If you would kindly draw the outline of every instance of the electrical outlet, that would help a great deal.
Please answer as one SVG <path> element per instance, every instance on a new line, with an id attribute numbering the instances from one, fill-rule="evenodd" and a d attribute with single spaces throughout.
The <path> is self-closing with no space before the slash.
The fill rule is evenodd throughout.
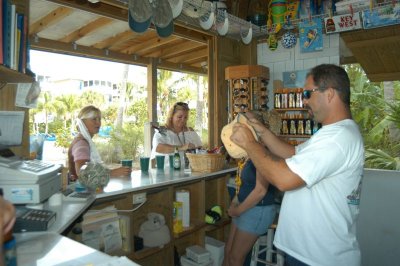
<path id="1" fill-rule="evenodd" d="M 133 204 L 138 204 L 142 203 L 146 201 L 146 193 L 140 193 L 138 194 L 134 194 L 133 197 Z"/>

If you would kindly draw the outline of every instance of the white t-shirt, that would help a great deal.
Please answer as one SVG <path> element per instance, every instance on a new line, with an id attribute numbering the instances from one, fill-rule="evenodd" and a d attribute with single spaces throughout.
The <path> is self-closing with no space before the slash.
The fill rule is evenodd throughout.
<path id="1" fill-rule="evenodd" d="M 195 145 L 195 147 L 201 147 L 202 145 L 201 139 L 195 131 L 191 131 L 181 132 L 178 135 L 174 132 L 170 130 L 166 130 L 164 134 L 159 133 L 161 132 L 156 132 L 153 137 L 152 146 L 151 159 L 154 159 L 156 155 L 166 155 L 161 153 L 156 152 L 156 147 L 160 144 L 167 144 L 177 146 L 181 146 L 188 143 L 191 143 Z M 169 157 L 165 156 L 165 167 L 169 165 Z M 184 160 L 183 151 L 181 152 L 181 158 Z M 183 162 L 182 166 L 184 165 L 184 161 Z"/>
<path id="2" fill-rule="evenodd" d="M 288 167 L 305 181 L 306 186 L 295 190 L 285 192 L 281 208 L 274 244 L 280 249 L 299 260 L 312 266 L 336 266 L 340 265 L 353 266 L 359 266 L 361 262 L 360 250 L 356 237 L 356 221 L 358 215 L 361 183 L 364 161 L 364 150 L 363 141 L 357 125 L 353 120 L 347 119 L 330 125 L 324 126 L 306 142 L 296 147 L 296 154 L 286 160 Z"/>

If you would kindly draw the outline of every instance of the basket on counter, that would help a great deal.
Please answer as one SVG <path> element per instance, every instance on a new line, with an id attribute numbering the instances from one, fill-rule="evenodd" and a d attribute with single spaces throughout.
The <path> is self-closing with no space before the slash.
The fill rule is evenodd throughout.
<path id="1" fill-rule="evenodd" d="M 190 166 L 193 172 L 213 172 L 218 171 L 223 169 L 225 164 L 225 155 L 223 154 L 198 154 L 186 153 L 186 157 L 187 156 L 189 160 Z"/>

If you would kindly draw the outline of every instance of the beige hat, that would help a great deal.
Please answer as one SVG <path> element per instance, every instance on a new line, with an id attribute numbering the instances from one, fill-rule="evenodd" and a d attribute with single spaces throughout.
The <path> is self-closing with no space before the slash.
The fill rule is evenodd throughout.
<path id="1" fill-rule="evenodd" d="M 232 134 L 233 129 L 233 125 L 238 122 L 247 125 L 248 127 L 251 131 L 256 140 L 258 140 L 258 137 L 253 127 L 248 124 L 248 121 L 247 117 L 243 114 L 238 114 L 236 118 L 230 123 L 223 127 L 222 131 L 221 132 L 221 139 L 227 151 L 232 158 L 239 159 L 244 157 L 248 157 L 246 151 L 233 142 L 232 142 L 230 138 Z"/>

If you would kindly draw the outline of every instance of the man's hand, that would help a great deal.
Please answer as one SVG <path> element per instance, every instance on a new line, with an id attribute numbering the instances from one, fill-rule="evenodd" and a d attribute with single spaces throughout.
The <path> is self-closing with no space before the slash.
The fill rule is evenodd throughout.
<path id="1" fill-rule="evenodd" d="M 232 134 L 230 138 L 232 141 L 242 148 L 246 150 L 247 145 L 251 142 L 256 142 L 256 141 L 253 134 L 248 127 L 249 126 L 239 123 L 235 123 L 233 127 Z"/>

